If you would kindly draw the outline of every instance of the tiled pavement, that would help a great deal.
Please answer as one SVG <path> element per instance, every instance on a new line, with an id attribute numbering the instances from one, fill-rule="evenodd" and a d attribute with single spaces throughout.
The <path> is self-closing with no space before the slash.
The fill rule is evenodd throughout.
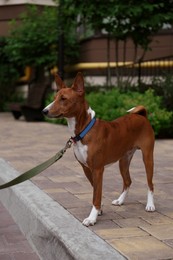
<path id="1" fill-rule="evenodd" d="M 38 257 L 29 244 L 27 240 L 21 232 L 19 228 L 14 221 L 8 212 L 0 202 L 0 260 L 39 260 L 39 258 Z"/>
<path id="2" fill-rule="evenodd" d="M 137 152 L 132 161 L 131 166 L 132 187 L 125 205 L 117 207 L 111 205 L 111 201 L 117 197 L 121 191 L 122 187 L 122 181 L 119 173 L 117 164 L 111 166 L 107 168 L 104 176 L 103 195 L 103 216 L 99 217 L 96 225 L 90 228 L 95 234 L 99 236 L 129 259 L 153 259 L 157 260 L 162 259 L 173 259 L 173 140 L 157 140 L 155 147 L 155 174 L 154 178 L 155 188 L 155 200 L 156 212 L 152 213 L 145 212 L 145 207 L 147 190 L 145 174 L 140 152 Z M 65 144 L 69 137 L 69 133 L 66 126 L 55 125 L 43 122 L 39 123 L 27 123 L 23 120 L 15 121 L 9 113 L 0 113 L 0 156 L 11 163 L 12 166 L 20 172 L 23 172 L 44 161 L 61 149 Z M 66 209 L 81 222 L 90 212 L 92 196 L 92 190 L 83 173 L 81 167 L 74 158 L 72 149 L 69 149 L 61 160 L 32 180 L 36 185 Z M 4 230 L 7 225 L 3 217 L 4 208 L 0 208 L 0 216 L 3 218 L 0 223 L 0 252 L 4 253 L 3 249 L 4 245 Z M 36 259 L 31 248 L 26 245 L 26 259 Z M 9 237 L 15 237 L 13 227 L 17 228 L 14 224 L 8 226 L 8 231 L 12 232 Z M 21 258 L 2 258 L 0 253 L 0 259 L 4 260 L 9 259 L 23 259 Z M 27 253 L 33 254 L 32 258 L 27 258 Z M 24 237 L 21 243 L 27 243 Z M 21 239 L 21 234 L 16 237 Z M 7 255 L 11 253 L 6 251 Z"/>

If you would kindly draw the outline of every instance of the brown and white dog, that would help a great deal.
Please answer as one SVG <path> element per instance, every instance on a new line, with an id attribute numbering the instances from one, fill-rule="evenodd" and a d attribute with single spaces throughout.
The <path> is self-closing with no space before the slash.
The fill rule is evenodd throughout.
<path id="1" fill-rule="evenodd" d="M 143 159 L 146 171 L 148 186 L 148 191 L 146 211 L 154 211 L 155 209 L 153 195 L 153 168 L 154 132 L 147 118 L 147 114 L 146 109 L 142 106 L 137 106 L 137 107 L 130 109 L 126 115 L 110 122 L 98 119 L 93 124 L 84 136 L 78 139 L 73 138 L 74 142 L 74 153 L 76 158 L 83 168 L 85 174 L 93 188 L 93 207 L 88 217 L 83 222 L 84 226 L 95 225 L 98 216 L 101 212 L 102 186 L 104 167 L 119 160 L 119 166 L 123 181 L 123 190 L 118 199 L 112 201 L 112 205 L 122 205 L 124 202 L 131 184 L 131 180 L 129 172 L 129 168 L 130 162 L 136 149 L 140 149 L 142 151 Z M 56 75 L 55 80 L 59 90 L 56 95 L 55 100 L 43 110 L 43 113 L 50 118 L 66 118 L 71 135 L 75 136 L 82 132 L 85 129 L 95 116 L 95 112 L 90 108 L 85 98 L 84 80 L 82 74 L 78 73 L 70 89 L 66 86 L 58 75 Z"/>

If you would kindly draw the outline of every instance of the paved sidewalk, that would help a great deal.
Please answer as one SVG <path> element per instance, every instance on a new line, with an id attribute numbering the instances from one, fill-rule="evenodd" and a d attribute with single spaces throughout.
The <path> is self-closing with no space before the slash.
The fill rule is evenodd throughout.
<path id="1" fill-rule="evenodd" d="M 155 188 L 155 200 L 156 212 L 152 213 L 145 212 L 145 208 L 147 189 L 145 172 L 140 152 L 137 152 L 132 161 L 131 166 L 132 187 L 125 205 L 117 207 L 111 205 L 111 201 L 117 198 L 122 189 L 122 182 L 118 168 L 118 163 L 107 168 L 104 176 L 103 195 L 103 216 L 99 217 L 96 225 L 88 228 L 91 230 L 123 255 L 129 259 L 153 259 L 157 260 L 162 259 L 173 259 L 173 140 L 157 140 L 155 147 L 155 174 L 154 178 Z M 43 122 L 39 123 L 28 123 L 23 120 L 15 121 L 9 113 L 0 113 L 0 157 L 10 162 L 13 167 L 22 173 L 27 170 L 51 157 L 64 146 L 69 137 L 69 133 L 67 127 Z M 91 208 L 92 194 L 92 190 L 82 171 L 81 167 L 74 158 L 72 148 L 66 152 L 63 158 L 44 172 L 32 180 L 37 186 L 65 208 L 68 211 L 81 222 L 89 213 Z M 0 252 L 2 252 L 3 245 L 0 240 Z M 1 258 L 0 254 L 0 260 L 13 259 L 13 258 Z M 1 222 L 1 227 L 5 226 L 5 221 Z M 27 259 L 35 260 L 37 258 L 32 257 Z M 22 258 L 14 258 L 18 260 Z"/>
<path id="2" fill-rule="evenodd" d="M 8 212 L 2 204 L 1 202 L 0 205 L 0 260 L 39 260 L 39 258 L 33 250 L 24 236 Z"/>

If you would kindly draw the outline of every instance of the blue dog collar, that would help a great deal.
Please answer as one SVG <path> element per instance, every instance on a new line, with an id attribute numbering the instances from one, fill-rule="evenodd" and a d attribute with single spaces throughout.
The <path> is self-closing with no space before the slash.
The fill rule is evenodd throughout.
<path id="1" fill-rule="evenodd" d="M 94 117 L 89 123 L 83 131 L 79 134 L 74 137 L 71 137 L 74 143 L 75 142 L 76 142 L 80 140 L 88 133 L 95 123 L 96 122 L 96 118 Z"/>

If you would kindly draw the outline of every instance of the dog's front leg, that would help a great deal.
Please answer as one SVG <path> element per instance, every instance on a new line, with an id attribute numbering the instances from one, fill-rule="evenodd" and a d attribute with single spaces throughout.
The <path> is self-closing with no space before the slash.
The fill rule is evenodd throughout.
<path id="1" fill-rule="evenodd" d="M 96 223 L 98 215 L 100 214 L 101 210 L 101 204 L 102 192 L 102 188 L 103 174 L 104 168 L 102 169 L 96 169 L 92 171 L 93 177 L 93 206 L 89 216 L 87 217 L 89 218 L 84 219 L 83 224 L 84 225 L 86 226 L 93 225 Z"/>

